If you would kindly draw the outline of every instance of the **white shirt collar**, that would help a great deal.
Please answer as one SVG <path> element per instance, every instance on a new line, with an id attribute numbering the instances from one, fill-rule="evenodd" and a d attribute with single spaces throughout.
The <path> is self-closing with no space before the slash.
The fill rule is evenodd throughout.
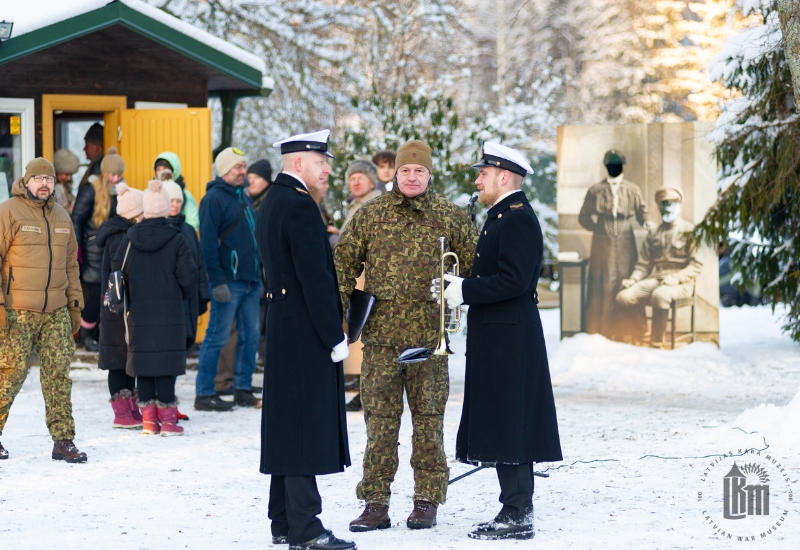
<path id="1" fill-rule="evenodd" d="M 299 176 L 295 174 L 284 170 L 281 173 L 291 176 L 300 181 L 306 190 L 308 190 L 308 186 L 306 184 Z"/>
<path id="2" fill-rule="evenodd" d="M 615 186 L 622 182 L 624 178 L 624 174 L 620 173 L 619 175 L 613 178 L 609 176 L 607 176 L 606 180 L 610 185 Z"/>
<path id="3" fill-rule="evenodd" d="M 500 196 L 495 202 L 492 206 L 498 204 L 507 197 L 515 193 L 523 191 L 520 189 L 515 189 Z"/>

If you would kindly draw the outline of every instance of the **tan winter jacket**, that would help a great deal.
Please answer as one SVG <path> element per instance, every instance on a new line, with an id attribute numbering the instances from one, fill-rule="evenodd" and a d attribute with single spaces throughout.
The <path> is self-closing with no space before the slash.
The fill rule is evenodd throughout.
<path id="1" fill-rule="evenodd" d="M 66 305 L 83 308 L 83 298 L 79 278 L 79 268 L 77 260 L 77 243 L 70 216 L 55 200 L 54 194 L 45 201 L 31 198 L 21 178 L 13 182 L 11 198 L 0 204 L 0 230 L 2 234 L 0 241 L 0 270 L 2 277 L 0 284 L 0 304 L 7 309 L 52 312 Z"/>

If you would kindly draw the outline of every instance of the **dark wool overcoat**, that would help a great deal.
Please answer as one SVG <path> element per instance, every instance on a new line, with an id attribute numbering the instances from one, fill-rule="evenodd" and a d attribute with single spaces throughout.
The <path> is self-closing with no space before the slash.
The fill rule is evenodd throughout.
<path id="1" fill-rule="evenodd" d="M 457 436 L 456 456 L 459 461 L 471 463 L 483 462 L 509 464 L 558 461 L 562 459 L 555 407 L 544 337 L 535 295 L 543 253 L 542 233 L 537 218 L 524 194 L 519 191 L 503 199 L 488 211 L 487 220 L 480 233 L 470 278 L 464 280 L 462 290 L 465 303 L 469 304 L 466 371 L 462 417 Z"/>
<path id="2" fill-rule="evenodd" d="M 259 210 L 257 224 L 257 238 L 267 286 L 265 290 L 267 303 L 265 328 L 266 346 L 262 419 L 262 446 L 260 470 L 264 474 L 287 475 L 315 475 L 341 472 L 350 462 L 346 424 L 342 363 L 333 363 L 330 356 L 332 349 L 343 340 L 342 309 L 331 251 L 317 205 L 299 180 L 282 172 L 277 177 Z"/>
<path id="3" fill-rule="evenodd" d="M 122 315 L 113 313 L 103 306 L 100 312 L 100 326 L 98 368 L 106 370 L 125 370 L 127 361 L 127 345 L 125 341 L 125 329 Z M 128 230 L 134 225 L 131 221 L 115 215 L 101 225 L 97 232 L 97 246 L 103 249 L 100 290 L 103 296 L 107 288 L 107 284 L 111 271 L 111 262 Z"/>
<path id="4" fill-rule="evenodd" d="M 191 251 L 193 260 L 197 266 L 197 276 L 198 280 L 197 289 L 184 302 L 184 308 L 186 331 L 186 346 L 187 350 L 195 343 L 197 332 L 198 316 L 204 314 L 208 309 L 210 298 L 210 292 L 207 274 L 197 235 L 193 227 L 187 223 L 183 213 L 176 216 L 168 218 L 169 222 L 180 229 L 180 233 L 184 236 Z"/>
<path id="5" fill-rule="evenodd" d="M 186 334 L 184 310 L 184 300 L 197 290 L 197 270 L 189 246 L 177 227 L 164 218 L 143 219 L 132 227 L 121 242 L 112 262 L 112 271 L 120 270 L 129 240 L 132 244 L 124 269 L 130 297 L 129 317 L 130 341 L 128 348 L 127 371 L 129 375 L 144 376 L 184 375 L 186 366 Z"/>

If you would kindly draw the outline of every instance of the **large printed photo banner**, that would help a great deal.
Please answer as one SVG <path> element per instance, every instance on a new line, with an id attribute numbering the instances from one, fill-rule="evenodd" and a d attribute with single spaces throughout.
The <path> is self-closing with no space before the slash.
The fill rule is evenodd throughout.
<path id="1" fill-rule="evenodd" d="M 558 189 L 557 200 L 562 339 L 580 332 L 601 334 L 613 340 L 668 349 L 693 341 L 719 342 L 719 268 L 716 248 L 702 244 L 695 246 L 687 236 L 716 200 L 717 186 L 714 147 L 706 138 L 714 123 L 696 123 L 562 126 L 558 130 Z"/>

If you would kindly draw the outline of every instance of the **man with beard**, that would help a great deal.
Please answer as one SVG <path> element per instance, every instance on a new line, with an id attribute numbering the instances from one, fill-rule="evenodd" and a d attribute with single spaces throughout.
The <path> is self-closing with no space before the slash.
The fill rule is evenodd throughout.
<path id="1" fill-rule="evenodd" d="M 456 445 L 456 458 L 463 463 L 495 465 L 501 490 L 500 499 L 503 507 L 493 521 L 481 524 L 468 535 L 472 538 L 488 540 L 533 538 L 533 463 L 562 460 L 554 400 L 536 290 L 543 257 L 543 240 L 539 222 L 521 187 L 525 174 L 534 172 L 520 152 L 488 141 L 483 148 L 481 161 L 473 166 L 480 170 L 476 183 L 480 202 L 491 206 L 480 234 L 470 278 L 444 276 L 450 283 L 443 293 L 449 308 L 469 304 L 464 401 Z"/>
<path id="2" fill-rule="evenodd" d="M 52 458 L 73 463 L 86 462 L 86 454 L 79 451 L 73 443 L 75 428 L 72 415 L 70 365 L 75 348 L 73 335 L 78 332 L 83 301 L 77 258 L 77 242 L 69 214 L 56 202 L 54 193 L 56 173 L 52 164 L 44 158 L 36 158 L 27 165 L 24 177 L 14 181 L 11 198 L 0 205 L 0 227 L 3 237 L 0 241 L 0 345 L 0 435 L 7 420 L 10 408 L 28 373 L 28 360 L 35 345 L 41 361 L 40 372 L 41 384 L 45 402 L 46 422 L 54 443 Z M 0 443 L 0 459 L 8 459 L 8 453 Z"/>

